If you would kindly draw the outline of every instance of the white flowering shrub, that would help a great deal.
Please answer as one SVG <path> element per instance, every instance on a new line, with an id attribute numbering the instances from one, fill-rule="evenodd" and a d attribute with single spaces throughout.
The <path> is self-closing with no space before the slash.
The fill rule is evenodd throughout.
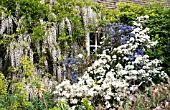
<path id="1" fill-rule="evenodd" d="M 148 39 L 150 38 L 147 34 L 148 29 L 143 29 L 142 25 L 149 16 L 143 16 L 139 17 L 137 22 L 134 22 L 134 27 L 123 25 L 115 25 L 109 24 L 105 27 L 103 29 L 106 34 L 101 43 L 101 48 L 99 51 L 103 53 L 98 55 L 98 59 L 90 66 L 83 76 L 78 78 L 78 83 L 71 84 L 69 80 L 65 80 L 56 86 L 54 93 L 56 97 L 56 101 L 65 101 L 71 104 L 77 104 L 82 98 L 86 97 L 89 99 L 89 103 L 94 104 L 100 103 L 104 104 L 107 108 L 118 105 L 118 102 L 125 99 L 132 93 L 138 91 L 141 86 L 145 87 L 148 84 L 154 84 L 153 79 L 156 78 L 168 78 L 167 74 L 161 70 L 160 63 L 162 62 L 156 59 L 154 60 L 149 60 L 149 56 L 144 54 L 145 49 L 150 47 L 156 44 L 156 42 L 152 42 Z"/>

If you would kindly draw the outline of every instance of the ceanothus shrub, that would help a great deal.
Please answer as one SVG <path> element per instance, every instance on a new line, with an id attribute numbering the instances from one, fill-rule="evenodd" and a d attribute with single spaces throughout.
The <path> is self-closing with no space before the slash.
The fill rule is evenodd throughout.
<path id="1" fill-rule="evenodd" d="M 64 64 L 65 68 L 65 69 L 66 70 L 62 71 L 63 77 L 64 75 L 64 78 L 71 80 L 72 83 L 76 83 L 78 82 L 77 77 L 81 75 L 81 72 L 82 74 L 84 70 L 85 72 L 84 67 L 86 67 L 87 64 L 85 63 L 88 63 L 88 60 L 84 58 L 83 54 L 79 54 L 76 56 L 71 56 L 67 58 L 65 58 L 59 62 L 62 64 Z"/>
<path id="2" fill-rule="evenodd" d="M 134 23 L 133 27 L 120 24 L 121 25 L 114 25 L 110 24 L 106 25 L 103 29 L 106 34 L 105 35 L 101 43 L 101 47 L 99 51 L 103 54 L 98 54 L 98 59 L 94 61 L 94 62 L 83 75 L 82 77 L 78 77 L 78 83 L 71 84 L 69 80 L 65 80 L 56 86 L 54 93 L 56 97 L 56 101 L 65 101 L 71 104 L 76 104 L 80 102 L 82 98 L 88 98 L 90 103 L 94 105 L 98 103 L 104 104 L 108 108 L 113 106 L 116 107 L 118 103 L 126 98 L 131 94 L 136 92 L 140 90 L 139 87 L 143 86 L 144 87 L 148 84 L 154 84 L 152 79 L 157 77 L 165 79 L 168 78 L 167 74 L 161 70 L 160 63 L 162 62 L 156 59 L 154 60 L 149 60 L 149 56 L 145 54 L 145 49 L 150 47 L 156 44 L 156 42 L 152 42 L 148 39 L 150 38 L 147 34 L 148 29 L 143 29 L 142 26 L 148 16 L 141 16 L 143 17 L 138 17 L 138 21 Z"/>

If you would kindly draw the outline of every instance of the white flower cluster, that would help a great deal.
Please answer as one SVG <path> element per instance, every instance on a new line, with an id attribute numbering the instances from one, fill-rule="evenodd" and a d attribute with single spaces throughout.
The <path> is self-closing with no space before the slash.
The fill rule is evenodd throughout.
<path id="1" fill-rule="evenodd" d="M 65 80 L 58 85 L 56 86 L 56 90 L 54 91 L 57 101 L 66 101 L 72 104 L 76 104 L 79 100 L 80 102 L 82 98 L 87 97 L 92 103 L 98 100 L 102 100 L 105 104 L 107 108 L 114 106 L 114 101 L 119 101 L 127 97 L 129 94 L 139 90 L 138 86 L 145 85 L 145 82 L 152 82 L 152 78 L 159 77 L 164 78 L 168 78 L 168 76 L 165 72 L 161 71 L 160 63 L 162 62 L 156 59 L 154 60 L 149 60 L 149 56 L 147 55 L 143 55 L 135 53 L 133 52 L 138 49 L 139 49 L 139 47 L 144 50 L 146 48 L 152 45 L 147 34 L 148 29 L 146 29 L 142 30 L 142 25 L 140 21 L 140 20 L 148 17 L 149 16 L 144 17 L 140 18 L 138 18 L 138 24 L 136 21 L 136 27 L 134 28 L 132 33 L 134 33 L 136 37 L 130 38 L 130 40 L 125 44 L 121 45 L 116 48 L 113 49 L 112 55 L 102 54 L 99 55 L 99 59 L 94 62 L 83 75 L 83 76 L 78 78 L 79 82 L 77 83 L 71 84 L 69 80 Z M 132 58 L 133 55 L 136 58 Z M 130 57 L 126 56 L 128 55 L 132 57 Z"/>

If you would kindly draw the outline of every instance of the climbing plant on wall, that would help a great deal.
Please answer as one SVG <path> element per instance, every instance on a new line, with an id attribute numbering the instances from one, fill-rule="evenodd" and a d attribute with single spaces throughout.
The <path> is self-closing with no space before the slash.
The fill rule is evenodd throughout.
<path id="1" fill-rule="evenodd" d="M 42 25 L 40 23 L 40 19 L 42 19 L 44 21 L 48 21 L 48 27 L 52 25 L 52 22 L 57 22 L 57 25 L 61 25 L 59 24 L 64 20 L 62 19 L 67 17 L 70 21 L 72 30 L 72 39 L 74 42 L 76 38 L 83 35 L 84 34 L 84 30 L 82 18 L 80 15 L 79 10 L 80 12 L 79 8 L 76 8 L 76 6 L 81 7 L 85 7 L 91 4 L 93 4 L 88 0 L 89 1 L 78 0 L 80 1 L 70 0 L 59 0 L 53 1 L 53 3 L 46 2 L 42 3 L 41 2 L 40 0 L 7 0 L 9 1 L 2 0 L 1 6 L 3 7 L 5 14 L 14 16 L 14 17 L 18 18 L 18 19 L 22 17 L 22 22 L 21 24 L 25 27 L 18 31 L 20 34 L 24 32 L 30 33 L 34 36 L 35 40 L 41 39 L 37 37 L 43 37 L 45 33 L 43 31 L 45 30 L 41 29 Z M 67 29 L 65 29 L 65 31 L 61 34 L 59 34 L 58 40 L 61 41 L 65 40 L 69 40 L 71 36 L 67 35 L 69 34 Z M 37 27 L 39 28 L 37 32 Z M 41 33 L 43 34 L 38 34 Z"/>
<path id="2" fill-rule="evenodd" d="M 9 76 L 13 74 L 8 74 L 10 71 L 9 66 L 12 66 L 12 70 L 18 68 L 21 64 L 20 58 L 23 56 L 29 56 L 35 67 L 36 72 L 41 70 L 42 75 L 48 76 L 47 73 L 49 73 L 56 76 L 60 70 L 57 67 L 61 66 L 60 61 L 66 57 L 68 57 L 73 53 L 69 52 L 75 50 L 78 38 L 83 37 L 82 42 L 85 42 L 84 38 L 87 31 L 94 30 L 97 23 L 94 26 L 92 23 L 94 16 L 92 18 L 88 18 L 90 14 L 93 14 L 93 9 L 97 13 L 102 9 L 101 6 L 98 6 L 90 0 L 85 0 L 87 1 L 81 0 L 50 0 L 52 1 L 44 0 L 2 0 L 0 7 L 1 9 L 1 22 L 0 44 L 2 48 L 0 50 L 3 55 L 0 56 L 0 59 L 2 59 L 2 71 Z M 58 75 L 59 78 L 62 75 Z M 75 47 L 70 47 L 75 45 Z M 90 22 L 87 20 L 90 19 Z"/>

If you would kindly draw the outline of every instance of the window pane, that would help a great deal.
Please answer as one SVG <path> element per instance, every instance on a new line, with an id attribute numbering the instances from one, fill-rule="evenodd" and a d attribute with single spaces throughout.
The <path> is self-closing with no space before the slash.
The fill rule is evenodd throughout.
<path id="1" fill-rule="evenodd" d="M 90 54 L 95 54 L 95 47 L 90 47 Z"/>
<path id="2" fill-rule="evenodd" d="M 90 33 L 90 45 L 95 45 L 95 33 Z"/>
<path id="3" fill-rule="evenodd" d="M 97 44 L 98 45 L 100 45 L 101 40 L 102 42 L 101 38 L 103 37 L 103 33 L 98 33 Z"/>

